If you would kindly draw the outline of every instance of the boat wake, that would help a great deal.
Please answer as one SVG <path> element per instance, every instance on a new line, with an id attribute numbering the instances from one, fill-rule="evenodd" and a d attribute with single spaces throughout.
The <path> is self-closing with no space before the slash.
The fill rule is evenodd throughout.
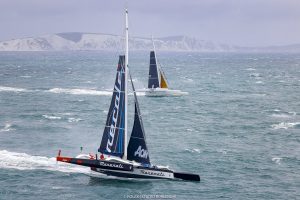
<path id="1" fill-rule="evenodd" d="M 47 158 L 49 157 L 39 156 L 35 156 L 24 153 L 11 152 L 6 150 L 0 150 L 0 169 L 7 169 L 28 170 L 40 170 L 57 171 L 71 173 L 79 173 L 88 174 L 90 173 L 90 169 L 86 167 L 76 166 L 78 165 L 72 165 L 61 163 L 58 164 L 55 157 Z"/>
<path id="2" fill-rule="evenodd" d="M 53 88 L 47 91 L 51 93 L 62 94 L 60 93 L 65 94 L 82 95 L 88 95 L 105 96 L 111 96 L 112 94 L 112 92 L 110 91 L 101 91 L 93 89 L 74 89 L 58 88 Z"/>
<path id="3" fill-rule="evenodd" d="M 13 92 L 17 93 L 24 92 L 46 92 L 56 94 L 62 94 L 81 95 L 102 96 L 111 96 L 112 94 L 112 90 L 97 90 L 93 89 L 71 88 L 53 88 L 46 90 L 35 89 L 31 90 L 23 88 L 10 87 L 4 86 L 0 86 L 0 92 Z M 145 92 L 136 92 L 137 96 L 145 96 Z M 131 93 L 128 95 L 133 95 L 133 93 Z"/>

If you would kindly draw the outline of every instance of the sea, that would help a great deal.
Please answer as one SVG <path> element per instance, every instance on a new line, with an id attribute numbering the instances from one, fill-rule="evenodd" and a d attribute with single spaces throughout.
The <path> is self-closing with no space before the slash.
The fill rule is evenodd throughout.
<path id="1" fill-rule="evenodd" d="M 97 153 L 100 144 L 110 102 L 118 60 L 118 52 L 86 51 L 68 51 L 64 52 L 0 52 L 0 200 L 59 199 L 184 199 L 188 200 L 209 199 L 300 199 L 300 54 L 234 53 L 207 53 L 157 52 L 157 57 L 165 72 L 170 88 L 183 90 L 189 94 L 178 97 L 148 97 L 142 92 L 137 93 L 145 130 L 150 159 L 152 164 L 168 166 L 175 171 L 197 173 L 201 178 L 201 182 L 125 179 L 95 175 L 89 168 L 63 163 L 57 163 L 55 157 L 60 149 L 62 156 L 75 156 L 82 153 Z M 149 59 L 149 52 L 129 52 L 129 66 L 136 89 L 141 89 L 147 86 Z M 132 91 L 129 91 L 129 133 L 130 135 L 134 115 Z"/>

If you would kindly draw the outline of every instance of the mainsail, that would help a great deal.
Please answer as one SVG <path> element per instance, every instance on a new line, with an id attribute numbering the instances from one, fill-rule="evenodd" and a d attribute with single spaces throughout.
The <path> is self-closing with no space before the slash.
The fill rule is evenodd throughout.
<path id="1" fill-rule="evenodd" d="M 155 53 L 156 52 L 152 51 L 150 53 L 150 60 L 149 71 L 148 88 L 155 88 L 160 87 L 159 82 L 159 74 L 156 61 Z"/>
<path id="2" fill-rule="evenodd" d="M 115 156 L 122 157 L 124 153 L 124 148 L 125 142 L 124 138 L 125 126 L 125 55 L 119 56 L 119 60 L 113 93 L 111 102 L 104 130 L 100 147 L 98 151 L 104 154 L 114 155 Z"/>
<path id="3" fill-rule="evenodd" d="M 127 150 L 127 159 L 130 160 L 145 164 L 150 164 L 150 159 L 146 143 L 145 133 L 143 125 L 142 117 L 141 116 L 138 102 L 135 90 L 130 73 L 129 72 L 132 87 L 134 95 L 135 105 L 135 112 L 134 123 L 132 131 Z"/>

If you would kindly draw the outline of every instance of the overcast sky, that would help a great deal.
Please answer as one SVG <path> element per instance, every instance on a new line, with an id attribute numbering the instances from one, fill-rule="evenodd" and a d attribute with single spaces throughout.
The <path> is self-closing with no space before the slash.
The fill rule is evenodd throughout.
<path id="1" fill-rule="evenodd" d="M 100 33 L 123 34 L 124 20 L 124 8 L 127 4 L 129 11 L 129 21 L 130 35 L 148 37 L 152 34 L 156 37 L 183 35 L 191 36 L 200 39 L 245 46 L 283 45 L 287 44 L 300 43 L 300 0 L 126 0 L 128 1 L 120 0 L 0 0 L 0 41 L 16 38 L 33 36 L 37 36 L 50 33 L 69 32 L 87 32 Z"/>

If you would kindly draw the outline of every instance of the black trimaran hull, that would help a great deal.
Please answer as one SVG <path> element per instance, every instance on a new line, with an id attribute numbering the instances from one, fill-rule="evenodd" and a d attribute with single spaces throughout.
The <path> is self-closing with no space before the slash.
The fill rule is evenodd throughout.
<path id="1" fill-rule="evenodd" d="M 128 178 L 151 179 L 174 179 L 174 180 L 178 179 L 192 181 L 200 181 L 200 176 L 196 174 L 184 173 L 179 172 L 175 172 L 169 169 L 160 169 L 155 167 L 151 167 L 135 166 L 131 164 L 103 160 L 95 159 L 88 159 L 74 158 L 57 156 L 57 161 L 69 163 L 84 166 L 90 167 L 93 171 L 108 175 L 108 176 L 112 176 Z"/>

